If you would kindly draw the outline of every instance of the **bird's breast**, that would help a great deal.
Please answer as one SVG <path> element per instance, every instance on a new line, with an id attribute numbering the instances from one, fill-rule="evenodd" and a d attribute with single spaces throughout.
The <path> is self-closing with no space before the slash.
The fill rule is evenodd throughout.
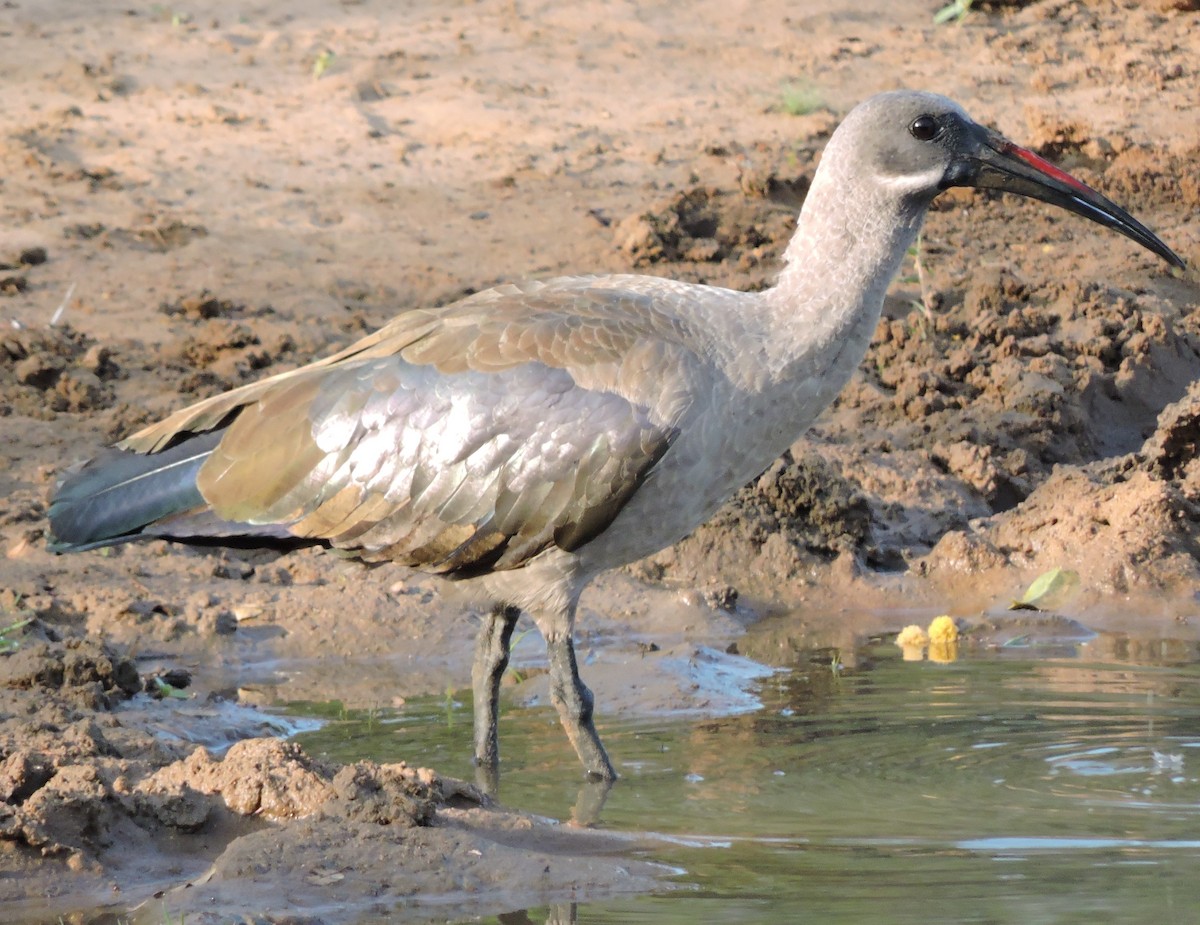
<path id="1" fill-rule="evenodd" d="M 677 542 L 707 520 L 739 489 L 756 477 L 790 446 L 807 425 L 808 416 L 797 422 L 794 407 L 783 394 L 749 395 L 732 390 L 732 394 L 719 394 L 681 427 L 680 435 L 606 532 L 578 551 L 589 575 L 640 559 Z"/>

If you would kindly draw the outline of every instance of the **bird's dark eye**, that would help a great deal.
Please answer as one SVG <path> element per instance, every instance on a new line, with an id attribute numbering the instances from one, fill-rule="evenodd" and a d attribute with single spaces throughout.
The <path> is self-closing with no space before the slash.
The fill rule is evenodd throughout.
<path id="1" fill-rule="evenodd" d="M 917 139 L 923 141 L 929 141 L 934 139 L 940 132 L 940 127 L 936 119 L 929 115 L 920 115 L 911 124 L 909 128 L 911 134 Z"/>

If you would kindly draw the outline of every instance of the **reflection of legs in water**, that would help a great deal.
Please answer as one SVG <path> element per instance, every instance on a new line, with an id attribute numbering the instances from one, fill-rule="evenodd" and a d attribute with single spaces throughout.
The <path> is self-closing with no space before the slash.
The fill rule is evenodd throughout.
<path id="1" fill-rule="evenodd" d="M 549 907 L 546 925 L 577 925 L 577 911 L 575 902 L 574 903 L 556 904 Z M 503 925 L 534 925 L 534 921 L 529 915 L 527 910 L 519 910 L 497 916 L 498 921 Z"/>
<path id="2" fill-rule="evenodd" d="M 509 649 L 512 633 L 520 612 L 517 608 L 498 605 L 485 616 L 478 635 L 472 672 L 473 685 L 475 761 L 478 769 L 476 782 L 490 795 L 494 795 L 498 778 L 499 751 L 498 746 L 498 704 L 500 684 L 509 659 Z"/>
<path id="3" fill-rule="evenodd" d="M 562 904 L 552 905 L 549 909 L 549 914 L 546 920 L 546 925 L 576 925 L 577 921 L 577 911 L 575 903 Z"/>
<path id="4" fill-rule="evenodd" d="M 581 786 L 576 801 L 572 809 L 570 824 L 577 827 L 586 828 L 594 826 L 599 820 L 600 814 L 614 784 L 613 780 L 597 779 L 590 779 Z"/>
<path id="5" fill-rule="evenodd" d="M 495 800 L 499 800 L 499 782 L 500 778 L 498 764 L 484 765 L 477 764 L 475 770 L 475 785 L 485 796 Z"/>

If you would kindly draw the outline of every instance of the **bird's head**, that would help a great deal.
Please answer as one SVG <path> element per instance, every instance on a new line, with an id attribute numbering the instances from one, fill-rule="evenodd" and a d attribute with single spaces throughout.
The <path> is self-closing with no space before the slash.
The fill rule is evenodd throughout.
<path id="1" fill-rule="evenodd" d="M 1035 154 L 972 120 L 960 106 L 945 97 L 930 93 L 904 90 L 880 94 L 863 102 L 848 115 L 831 141 L 835 157 L 851 150 L 856 169 L 879 188 L 901 197 L 922 209 L 940 192 L 956 186 L 1001 190 L 1045 201 L 1120 232 L 1176 267 L 1185 268 L 1184 261 L 1147 228 L 1105 196 Z"/>

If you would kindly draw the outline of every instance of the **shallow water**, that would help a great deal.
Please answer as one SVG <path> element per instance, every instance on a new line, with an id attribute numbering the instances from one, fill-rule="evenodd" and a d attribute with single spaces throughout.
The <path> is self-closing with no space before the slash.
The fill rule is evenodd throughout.
<path id="1" fill-rule="evenodd" d="M 877 641 L 853 653 L 799 652 L 791 669 L 760 683 L 763 710 L 742 716 L 697 721 L 627 722 L 602 717 L 600 729 L 622 776 L 600 814 L 602 827 L 628 833 L 654 832 L 675 837 L 636 852 L 683 869 L 673 890 L 652 896 L 579 904 L 577 908 L 529 910 L 529 919 L 602 923 L 699 922 L 1004 922 L 1195 921 L 1200 904 L 1200 671 L 1196 645 L 1105 636 L 1082 646 L 965 651 L 954 663 L 905 662 L 894 645 Z M 341 718 L 300 739 L 308 750 L 342 759 L 405 760 L 471 779 L 469 697 L 412 701 L 399 711 Z M 569 819 L 578 794 L 578 768 L 551 710 L 509 708 L 502 717 L 503 803 L 542 815 Z"/>

